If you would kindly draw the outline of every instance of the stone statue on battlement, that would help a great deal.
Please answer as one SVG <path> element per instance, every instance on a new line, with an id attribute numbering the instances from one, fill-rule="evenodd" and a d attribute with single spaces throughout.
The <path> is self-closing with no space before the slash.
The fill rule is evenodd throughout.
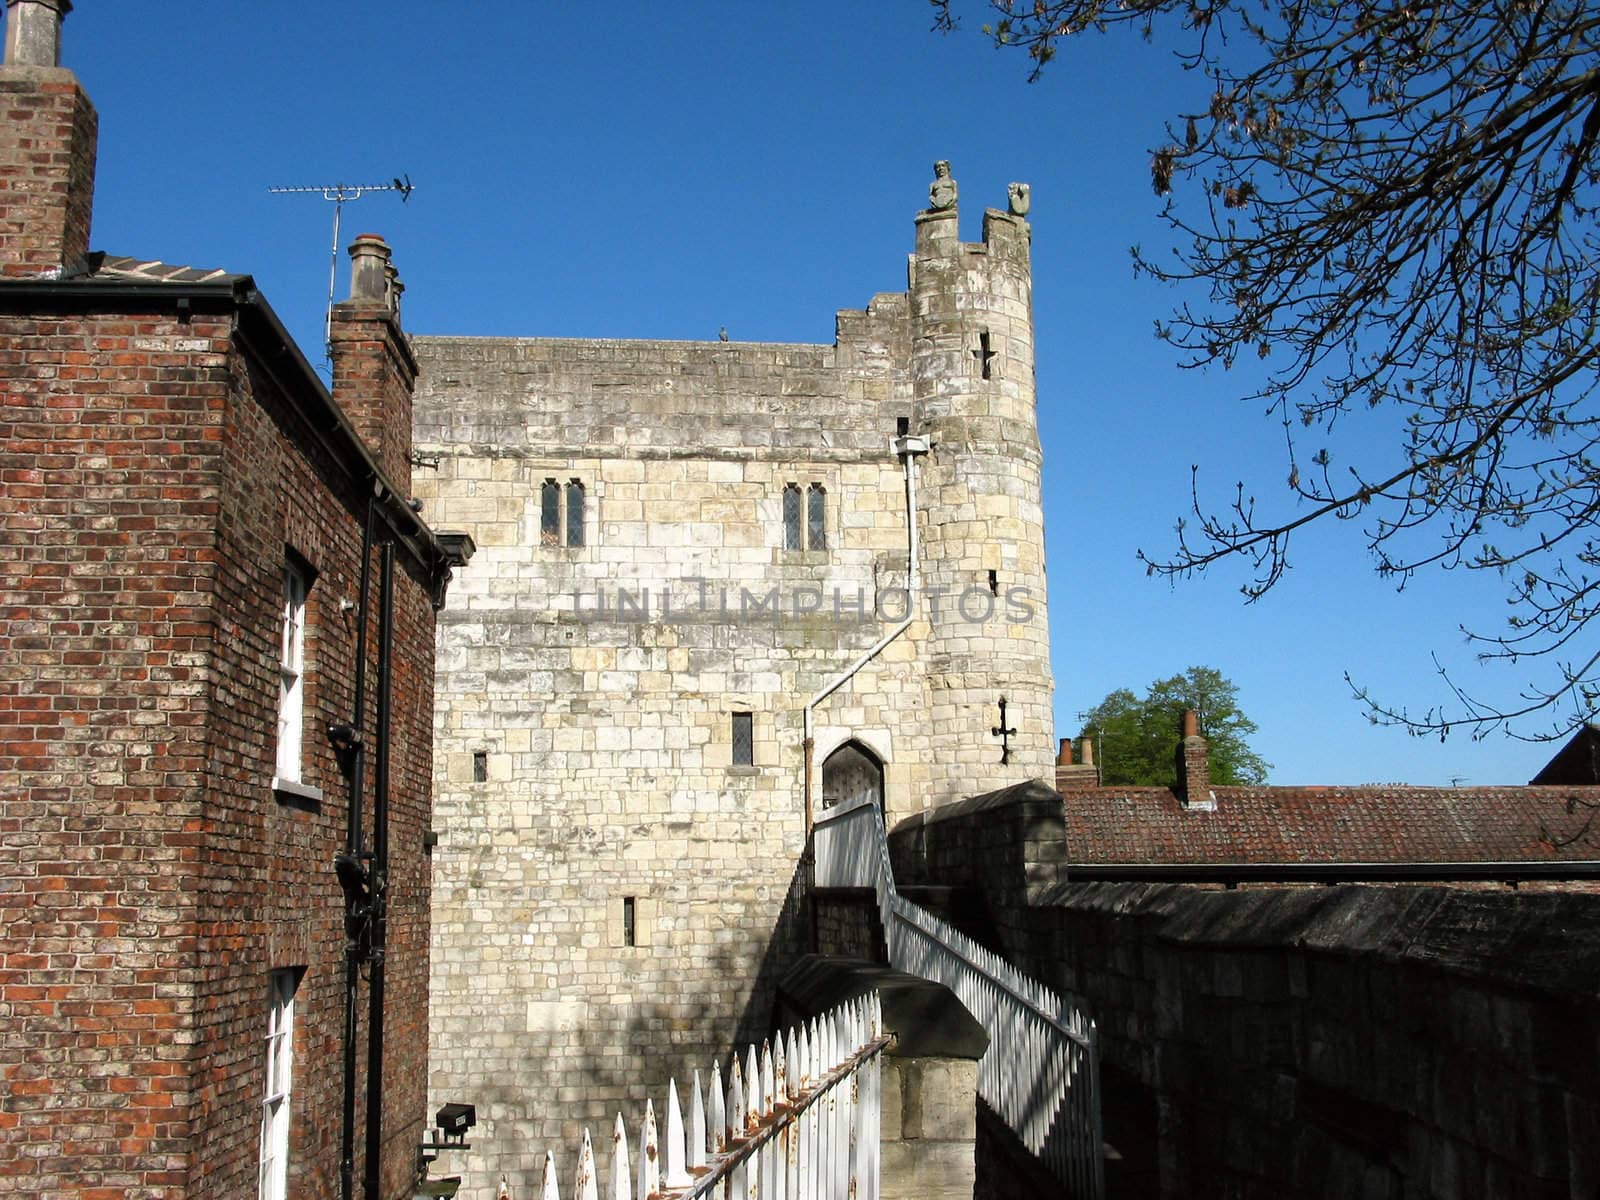
<path id="1" fill-rule="evenodd" d="M 939 160 L 934 165 L 935 178 L 929 189 L 930 211 L 938 212 L 952 210 L 956 208 L 958 195 L 958 185 L 951 175 L 951 168 L 948 160 Z"/>
<path id="2" fill-rule="evenodd" d="M 1010 214 L 1017 217 L 1026 217 L 1031 207 L 1031 189 L 1029 184 L 1020 182 L 1010 182 L 1008 186 L 1008 201 Z"/>

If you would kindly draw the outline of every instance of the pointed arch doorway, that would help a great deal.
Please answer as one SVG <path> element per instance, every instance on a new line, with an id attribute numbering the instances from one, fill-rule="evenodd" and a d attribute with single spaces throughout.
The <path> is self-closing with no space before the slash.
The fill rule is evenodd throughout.
<path id="1" fill-rule="evenodd" d="M 881 819 L 884 814 L 884 771 L 882 762 L 874 752 L 859 741 L 852 739 L 843 743 L 829 754 L 822 764 L 822 803 L 824 809 L 862 797 L 869 797 L 877 808 Z"/>

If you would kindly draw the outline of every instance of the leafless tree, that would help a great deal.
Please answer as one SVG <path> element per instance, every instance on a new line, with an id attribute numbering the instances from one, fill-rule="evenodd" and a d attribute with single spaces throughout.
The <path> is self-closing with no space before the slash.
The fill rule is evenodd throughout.
<path id="1" fill-rule="evenodd" d="M 1268 514 L 1243 483 L 1221 509 L 1207 508 L 1193 488 L 1193 521 L 1179 522 L 1177 550 L 1168 558 L 1143 558 L 1152 574 L 1183 577 L 1233 557 L 1251 565 L 1245 596 L 1256 599 L 1282 578 L 1296 532 L 1326 518 L 1358 521 L 1380 573 L 1402 582 L 1425 567 L 1498 571 L 1509 589 L 1509 627 L 1465 630 L 1483 658 L 1542 663 L 1518 696 L 1481 697 L 1449 683 L 1453 699 L 1419 717 L 1361 694 L 1374 718 L 1442 734 L 1453 728 L 1555 737 L 1594 714 L 1600 692 L 1600 492 L 1600 415 L 1594 408 L 1600 319 L 1600 188 L 1600 7 L 1574 0 L 1397 0 L 1153 0 L 992 0 L 986 34 L 1031 56 L 1035 78 L 1066 42 L 1122 24 L 1178 38 L 1186 64 L 1205 82 L 1196 112 L 1177 114 L 1152 159 L 1152 181 L 1180 244 L 1169 258 L 1135 252 L 1136 268 L 1161 280 L 1201 284 L 1210 302 L 1183 305 L 1158 330 L 1189 366 L 1271 356 L 1269 382 L 1256 394 L 1285 428 L 1288 498 Z M 1393 431 L 1351 461 L 1335 462 L 1335 426 L 1356 421 Z M 937 27 L 954 28 L 961 0 L 933 0 Z"/>

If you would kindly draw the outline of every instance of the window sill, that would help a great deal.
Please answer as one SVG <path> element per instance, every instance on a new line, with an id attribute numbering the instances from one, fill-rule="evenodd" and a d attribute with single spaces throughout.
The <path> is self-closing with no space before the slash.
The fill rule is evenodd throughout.
<path id="1" fill-rule="evenodd" d="M 275 776 L 272 780 L 272 788 L 276 799 L 281 805 L 312 811 L 320 811 L 323 794 L 321 789 L 295 781 L 286 780 Z"/>
<path id="2" fill-rule="evenodd" d="M 741 776 L 756 776 L 761 774 L 762 768 L 756 765 L 730 765 L 726 769 L 730 775 Z"/>

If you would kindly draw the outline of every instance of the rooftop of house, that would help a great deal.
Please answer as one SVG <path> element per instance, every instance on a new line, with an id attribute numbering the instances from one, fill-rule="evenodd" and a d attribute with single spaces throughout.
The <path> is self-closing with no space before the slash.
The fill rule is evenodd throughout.
<path id="1" fill-rule="evenodd" d="M 1176 746 L 1177 787 L 1100 785 L 1088 743 L 1075 764 L 1072 742 L 1063 741 L 1055 783 L 1063 804 L 1066 863 L 1080 867 L 1132 868 L 1153 872 L 1188 867 L 1210 871 L 1226 866 L 1248 866 L 1258 875 L 1312 873 L 1337 867 L 1388 867 L 1388 875 L 1424 874 L 1472 876 L 1488 873 L 1493 864 L 1509 864 L 1558 875 L 1568 863 L 1600 867 L 1600 779 L 1594 767 L 1600 731 L 1585 728 L 1530 785 L 1439 788 L 1391 784 L 1348 786 L 1213 786 L 1209 779 L 1208 749 L 1193 714 L 1187 714 Z"/>
<path id="2" fill-rule="evenodd" d="M 1181 793 L 1162 787 L 1086 786 L 1072 782 L 1059 790 L 1064 803 L 1068 862 L 1088 864 L 1414 864 L 1568 862 L 1600 859 L 1600 787 L 1557 786 L 1445 788 L 1380 785 L 1348 787 L 1213 787 L 1203 804 L 1186 804 Z"/>

